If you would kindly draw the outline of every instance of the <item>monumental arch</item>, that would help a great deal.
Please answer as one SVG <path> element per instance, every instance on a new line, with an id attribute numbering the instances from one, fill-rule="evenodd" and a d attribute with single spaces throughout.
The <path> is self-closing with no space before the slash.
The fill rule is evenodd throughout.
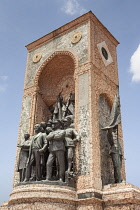
<path id="1" fill-rule="evenodd" d="M 41 133 L 39 137 L 43 139 L 43 151 L 44 165 L 37 165 L 37 160 L 42 154 L 34 157 L 35 163 L 31 165 L 29 160 L 26 165 L 26 172 L 33 170 L 30 176 L 25 175 L 24 181 L 20 181 L 20 174 L 17 170 L 19 162 L 19 157 L 22 147 L 17 146 L 13 187 L 9 201 L 4 203 L 0 208 L 4 210 L 33 209 L 60 209 L 79 210 L 92 209 L 96 210 L 129 209 L 139 209 L 140 195 L 140 189 L 126 182 L 123 141 L 121 121 L 116 124 L 110 124 L 110 118 L 114 106 L 115 96 L 117 92 L 119 84 L 118 73 L 116 48 L 119 43 L 114 37 L 95 16 L 91 11 L 83 15 L 26 46 L 28 53 L 25 77 L 21 116 L 19 128 L 18 141 L 18 145 L 21 145 L 24 140 L 24 134 L 29 133 L 31 137 L 29 141 L 33 142 L 39 135 L 37 132 Z M 66 146 L 63 153 L 65 160 L 65 174 L 60 178 L 60 174 L 62 166 L 60 154 L 51 162 L 51 143 L 56 142 L 56 131 L 62 133 L 60 140 L 62 146 L 62 139 L 67 140 L 67 135 L 69 135 L 69 131 L 75 134 L 77 142 L 71 146 Z M 53 125 L 49 134 L 44 130 L 34 130 L 35 125 L 44 122 L 48 123 L 49 119 Z M 112 135 L 110 131 L 114 132 L 115 140 L 115 144 L 110 143 L 109 135 Z M 113 152 L 113 147 L 118 150 L 117 158 L 121 158 L 121 162 L 115 162 L 115 152 Z M 48 171 L 45 170 L 51 167 L 51 180 L 46 179 Z M 69 147 L 73 156 L 67 160 L 66 154 Z M 73 123 L 71 127 L 66 128 L 64 124 L 70 120 Z M 37 180 L 37 167 L 41 176 Z M 69 163 L 73 165 L 70 168 L 70 173 L 67 171 Z M 54 124 L 60 123 L 57 131 Z M 112 129 L 117 128 L 117 134 Z M 34 146 L 30 146 L 33 152 Z M 69 137 L 73 141 L 75 138 Z"/>

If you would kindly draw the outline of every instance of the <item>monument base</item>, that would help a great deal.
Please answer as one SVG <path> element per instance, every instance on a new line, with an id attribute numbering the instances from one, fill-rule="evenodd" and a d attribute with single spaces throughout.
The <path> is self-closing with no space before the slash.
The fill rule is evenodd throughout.
<path id="1" fill-rule="evenodd" d="M 139 210 L 140 208 L 140 188 L 134 186 L 133 184 L 125 183 L 112 184 L 104 186 L 103 190 L 98 192 L 94 189 L 82 190 L 76 192 L 75 188 L 64 186 L 55 185 L 33 184 L 16 186 L 11 193 L 9 202 L 4 202 L 0 209 L 1 210 L 17 210 L 21 209 L 30 210 L 60 210 L 87 210 L 85 209 L 92 210 L 128 210 L 132 209 Z"/>
<path id="2" fill-rule="evenodd" d="M 1 207 L 0 205 L 0 210 L 8 210 L 8 201 L 4 201 L 2 205 Z"/>
<path id="3" fill-rule="evenodd" d="M 118 209 L 119 210 L 129 210 L 131 209 L 140 210 L 140 188 L 137 187 L 131 184 L 124 182 L 123 183 L 113 184 L 108 185 L 104 186 L 103 192 L 103 196 L 104 208 L 106 210 L 114 210 Z"/>
<path id="4" fill-rule="evenodd" d="M 70 210 L 75 210 L 75 205 L 76 193 L 75 188 L 64 186 L 55 185 L 35 184 L 25 184 L 27 185 L 23 185 L 15 187 L 12 192 L 10 196 L 10 199 L 8 203 L 8 210 L 31 209 L 36 209 L 43 210 L 47 209 L 56 210 L 62 209 L 61 210 L 69 209 Z"/>

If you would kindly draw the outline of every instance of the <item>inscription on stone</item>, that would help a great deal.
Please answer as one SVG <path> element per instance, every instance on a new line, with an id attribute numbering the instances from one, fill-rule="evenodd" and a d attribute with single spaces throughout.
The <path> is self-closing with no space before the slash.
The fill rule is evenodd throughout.
<path id="1" fill-rule="evenodd" d="M 90 191 L 89 193 L 84 193 L 78 194 L 78 199 L 84 199 L 93 197 L 93 195 Z"/>

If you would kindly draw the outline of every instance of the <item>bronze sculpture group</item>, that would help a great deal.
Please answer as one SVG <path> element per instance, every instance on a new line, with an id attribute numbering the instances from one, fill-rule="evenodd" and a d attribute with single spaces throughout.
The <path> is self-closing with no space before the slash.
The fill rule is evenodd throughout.
<path id="1" fill-rule="evenodd" d="M 54 181 L 65 182 L 67 181 L 69 176 L 74 177 L 75 170 L 74 165 L 75 161 L 74 158 L 76 143 L 80 141 L 80 137 L 77 132 L 74 128 L 74 94 L 70 94 L 67 103 L 63 103 L 63 98 L 60 93 L 57 98 L 55 107 L 49 107 L 52 114 L 51 120 L 50 118 L 47 123 L 43 122 L 34 126 L 35 134 L 29 141 L 30 135 L 28 134 L 24 134 L 25 141 L 20 145 L 17 146 L 21 148 L 19 155 L 19 158 L 17 170 L 19 173 L 20 178 L 20 182 L 38 181 L 45 180 L 50 182 Z M 122 182 L 121 172 L 122 160 L 122 153 L 121 148 L 118 137 L 118 125 L 121 121 L 120 116 L 120 105 L 118 92 L 117 92 L 111 112 L 109 124 L 106 127 L 102 128 L 106 133 L 108 141 L 110 145 L 110 155 L 112 159 L 114 170 L 114 175 L 115 183 L 119 183 Z"/>
<path id="2" fill-rule="evenodd" d="M 74 173 L 74 166 L 73 161 L 74 155 L 74 151 L 76 144 L 76 142 L 80 141 L 80 137 L 76 131 L 73 127 L 73 114 L 68 108 L 68 106 L 62 109 L 63 104 L 61 95 L 59 95 L 57 99 L 56 105 L 53 112 L 52 119 L 49 119 L 47 123 L 43 122 L 34 126 L 35 135 L 31 138 L 25 151 L 26 134 L 25 135 L 25 142 L 17 146 L 21 147 L 19 156 L 19 160 L 18 165 L 23 164 L 25 158 L 24 154 L 22 156 L 21 153 L 27 153 L 26 154 L 26 163 L 24 163 L 24 177 L 20 170 L 19 166 L 17 171 L 20 172 L 20 182 L 37 181 L 45 180 L 48 181 L 57 181 L 64 182 L 66 178 L 66 174 L 70 175 Z M 70 96 L 69 101 L 66 105 L 71 103 Z M 29 133 L 28 136 L 29 139 Z"/>

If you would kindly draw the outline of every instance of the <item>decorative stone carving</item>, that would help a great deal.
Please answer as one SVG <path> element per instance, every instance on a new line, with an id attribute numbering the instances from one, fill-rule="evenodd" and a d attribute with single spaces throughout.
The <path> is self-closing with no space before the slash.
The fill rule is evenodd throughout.
<path id="1" fill-rule="evenodd" d="M 76 32 L 72 37 L 71 42 L 74 44 L 78 43 L 81 39 L 82 38 L 82 34 L 80 32 Z"/>
<path id="2" fill-rule="evenodd" d="M 113 62 L 113 60 L 109 50 L 105 42 L 106 41 L 102 42 L 98 44 L 97 45 L 98 48 L 103 61 L 105 65 L 106 66 Z"/>
<path id="3" fill-rule="evenodd" d="M 42 54 L 40 53 L 36 53 L 33 57 L 33 62 L 36 63 L 40 61 L 42 56 Z"/>

